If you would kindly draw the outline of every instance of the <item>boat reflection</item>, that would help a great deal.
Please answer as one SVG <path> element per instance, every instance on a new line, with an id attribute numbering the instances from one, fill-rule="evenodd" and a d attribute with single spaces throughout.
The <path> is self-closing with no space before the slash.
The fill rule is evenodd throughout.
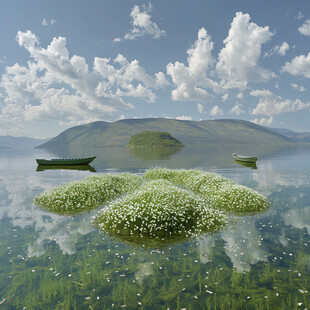
<path id="1" fill-rule="evenodd" d="M 92 166 L 88 165 L 59 165 L 55 166 L 47 165 L 38 165 L 36 171 L 54 170 L 76 170 L 87 171 L 96 172 L 96 171 Z"/>
<path id="2" fill-rule="evenodd" d="M 236 160 L 234 162 L 242 166 L 251 168 L 252 169 L 257 169 L 257 167 L 256 163 L 246 162 L 244 162 Z"/>

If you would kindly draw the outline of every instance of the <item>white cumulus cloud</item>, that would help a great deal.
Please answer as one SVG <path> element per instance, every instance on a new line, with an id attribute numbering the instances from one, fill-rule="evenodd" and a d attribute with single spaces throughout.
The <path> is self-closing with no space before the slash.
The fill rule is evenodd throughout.
<path id="1" fill-rule="evenodd" d="M 257 118 L 250 121 L 252 122 L 262 126 L 270 126 L 273 122 L 273 117 L 268 117 L 270 118 L 261 118 L 259 119 Z"/>
<path id="2" fill-rule="evenodd" d="M 250 92 L 250 95 L 259 98 L 259 102 L 256 107 L 252 111 L 252 115 L 264 115 L 270 117 L 280 114 L 289 112 L 293 112 L 301 110 L 305 110 L 310 108 L 310 102 L 305 103 L 298 99 L 294 100 L 284 99 L 282 97 L 274 95 L 273 93 L 268 90 L 264 89 L 265 90 L 254 90 Z"/>
<path id="3" fill-rule="evenodd" d="M 227 100 L 229 96 L 229 94 L 225 94 L 222 96 L 222 100 L 223 102 L 227 101 Z"/>
<path id="4" fill-rule="evenodd" d="M 181 116 L 177 116 L 176 119 L 179 120 L 192 120 L 192 117 L 188 116 L 183 116 L 185 115 Z"/>
<path id="5" fill-rule="evenodd" d="M 143 5 L 141 9 L 138 5 L 134 6 L 130 14 L 132 21 L 131 20 L 132 27 L 128 33 L 124 35 L 123 40 L 132 40 L 142 36 L 148 35 L 156 39 L 157 39 L 165 35 L 166 33 L 165 31 L 160 29 L 156 23 L 151 20 L 152 16 L 151 17 L 152 5 L 150 4 L 147 6 Z M 113 42 L 120 42 L 122 39 L 120 38 L 115 38 Z"/>
<path id="6" fill-rule="evenodd" d="M 283 56 L 285 56 L 286 53 L 289 49 L 289 44 L 287 42 L 283 42 L 281 46 L 277 46 L 275 47 L 275 51 L 279 54 Z"/>
<path id="7" fill-rule="evenodd" d="M 310 36 L 310 19 L 307 19 L 304 24 L 300 27 L 298 29 L 299 32 L 304 35 L 309 36 Z"/>
<path id="8" fill-rule="evenodd" d="M 225 47 L 220 51 L 216 67 L 219 77 L 221 77 L 223 81 L 223 87 L 230 88 L 238 88 L 241 90 L 247 89 L 248 82 L 264 82 L 276 75 L 268 70 L 263 68 L 258 65 L 259 59 L 261 55 L 262 45 L 269 41 L 273 35 L 270 31 L 268 26 L 264 27 L 261 27 L 250 21 L 250 16 L 241 12 L 237 12 L 235 17 L 231 25 L 228 36 L 224 41 Z"/>
<path id="9" fill-rule="evenodd" d="M 303 13 L 302 12 L 298 12 L 298 14 L 296 18 L 299 20 L 299 19 L 303 19 L 304 17 Z"/>
<path id="10" fill-rule="evenodd" d="M 291 62 L 286 62 L 284 66 L 282 67 L 282 71 L 287 72 L 291 74 L 296 76 L 299 75 L 303 76 L 307 78 L 310 78 L 310 51 L 307 56 L 305 55 L 296 56 Z"/>
<path id="11" fill-rule="evenodd" d="M 290 84 L 293 89 L 297 91 L 303 92 L 306 91 L 306 88 L 300 85 L 294 84 L 296 83 L 292 83 Z"/>
<path id="12" fill-rule="evenodd" d="M 198 112 L 202 114 L 203 112 L 204 114 L 204 105 L 203 105 L 199 103 L 198 102 L 197 107 Z"/>
<path id="13" fill-rule="evenodd" d="M 238 100 L 239 99 L 243 99 L 244 97 L 243 93 L 241 92 L 240 91 L 237 95 Z"/>
<path id="14" fill-rule="evenodd" d="M 187 60 L 188 66 L 180 62 L 170 63 L 166 66 L 167 74 L 171 76 L 173 82 L 177 88 L 172 91 L 172 100 L 182 100 L 208 102 L 213 97 L 206 89 L 218 89 L 218 84 L 207 77 L 207 70 L 214 62 L 211 52 L 213 48 L 213 42 L 205 29 L 201 28 L 198 33 L 198 39 L 194 44 L 187 52 L 188 56 Z"/>
<path id="15" fill-rule="evenodd" d="M 30 59 L 25 67 L 18 64 L 6 68 L 6 72 L 2 76 L 1 85 L 4 91 L 4 103 L 0 109 L 1 121 L 10 120 L 14 110 L 20 119 L 31 120 L 53 119 L 58 120 L 62 124 L 73 124 L 100 119 L 115 112 L 134 107 L 124 101 L 124 97 L 140 98 L 153 103 L 156 97 L 152 89 L 160 88 L 168 84 L 164 74 L 160 71 L 153 76 L 148 75 L 138 60 L 129 61 L 122 55 L 118 55 L 114 60 L 95 57 L 92 71 L 86 62 L 85 58 L 77 55 L 69 56 L 69 52 L 66 46 L 66 38 L 62 37 L 54 38 L 47 48 L 41 47 L 38 37 L 29 30 L 25 32 L 19 31 L 16 38 L 18 44 L 29 52 Z"/>
<path id="16" fill-rule="evenodd" d="M 215 106 L 211 109 L 210 114 L 212 116 L 219 116 L 223 115 L 223 112 L 221 108 L 220 109 L 217 105 Z"/>
<path id="17" fill-rule="evenodd" d="M 242 109 L 242 105 L 237 103 L 236 103 L 234 107 L 229 111 L 231 114 L 240 115 L 240 114 L 244 114 L 246 112 Z"/>
<path id="18" fill-rule="evenodd" d="M 290 47 L 288 43 L 286 42 L 284 42 L 280 45 L 275 45 L 273 49 L 268 53 L 267 51 L 264 56 L 264 57 L 269 56 L 273 56 L 271 55 L 277 54 L 283 56 L 285 56 L 287 51 L 288 51 Z"/>
<path id="19" fill-rule="evenodd" d="M 41 24 L 44 26 L 51 26 L 55 24 L 56 22 L 56 20 L 54 19 L 49 20 L 49 22 L 44 16 L 44 18 Z"/>

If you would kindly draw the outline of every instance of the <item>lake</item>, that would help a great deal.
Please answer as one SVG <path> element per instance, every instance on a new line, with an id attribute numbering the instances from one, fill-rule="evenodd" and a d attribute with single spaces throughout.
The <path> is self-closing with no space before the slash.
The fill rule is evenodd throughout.
<path id="1" fill-rule="evenodd" d="M 93 150 L 82 150 L 78 155 L 67 152 L 36 150 L 15 151 L 6 149 L 0 152 L 0 309 L 7 309 L 307 309 L 310 305 L 310 145 L 278 149 L 269 147 L 230 147 L 188 148 L 161 150 L 131 150 L 127 148 L 105 148 Z M 259 214 L 235 217 L 226 228 L 216 233 L 172 242 L 160 247 L 123 241 L 96 229 L 92 225 L 91 220 L 98 210 L 74 216 L 60 216 L 40 209 L 31 203 L 35 195 L 70 181 L 79 180 L 96 173 L 117 173 L 126 171 L 142 175 L 146 169 L 157 166 L 171 168 L 194 168 L 217 173 L 243 185 L 250 187 L 267 196 L 271 203 L 271 208 Z M 78 157 L 97 155 L 89 170 L 50 170 L 37 171 L 36 158 Z M 257 167 L 249 167 L 236 164 L 231 156 L 232 152 L 258 156 Z"/>

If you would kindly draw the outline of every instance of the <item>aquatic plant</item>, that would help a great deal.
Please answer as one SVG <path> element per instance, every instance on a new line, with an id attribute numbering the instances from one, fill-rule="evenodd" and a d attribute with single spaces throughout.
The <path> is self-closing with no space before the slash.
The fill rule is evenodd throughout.
<path id="1" fill-rule="evenodd" d="M 140 176 L 128 173 L 123 173 L 119 174 L 100 174 L 86 178 L 82 180 L 70 182 L 46 192 L 41 193 L 35 196 L 33 201 L 35 205 L 59 214 L 73 214 L 92 210 L 98 207 L 108 201 L 132 191 L 142 184 L 142 179 Z"/>
<path id="2" fill-rule="evenodd" d="M 104 234 L 96 231 L 86 235 L 78 235 L 78 252 L 71 255 L 63 255 L 57 244 L 51 241 L 46 243 L 46 253 L 41 256 L 31 257 L 21 256 L 19 251 L 8 256 L 7 250 L 0 254 L 2 271 L 0 280 L 2 284 L 0 301 L 6 299 L 2 305 L 4 309 L 106 309 L 183 309 L 306 309 L 310 306 L 309 285 L 308 247 L 302 244 L 309 241 L 308 235 L 287 227 L 286 232 L 291 241 L 283 248 L 275 237 L 277 229 L 275 225 L 266 246 L 274 246 L 274 256 L 280 248 L 295 254 L 293 256 L 285 255 L 280 259 L 254 264 L 248 272 L 238 272 L 225 253 L 220 235 L 215 236 L 212 256 L 206 264 L 201 261 L 201 249 L 198 242 L 185 242 L 170 248 L 146 250 L 115 241 Z M 6 237 L 2 239 L 6 249 L 8 244 L 16 249 L 16 243 L 21 240 L 6 233 Z M 32 227 L 23 234 L 35 239 L 35 231 Z M 296 244 L 294 239 L 296 232 L 301 241 Z M 267 224 L 270 220 L 263 222 Z"/>
<path id="3" fill-rule="evenodd" d="M 111 203 L 100 211 L 94 220 L 95 225 L 99 228 L 109 232 L 111 234 L 157 237 L 180 236 L 188 236 L 205 232 L 211 232 L 223 226 L 226 222 L 226 217 L 221 211 L 213 209 L 211 205 L 207 204 L 205 200 L 189 191 L 178 187 L 166 180 L 159 179 L 146 182 L 134 192 Z"/>
<path id="4" fill-rule="evenodd" d="M 178 169 L 158 168 L 152 168 L 154 169 L 149 169 L 145 171 L 144 178 L 148 180 L 152 180 L 161 179 L 167 180 L 175 184 L 179 185 L 184 183 L 186 179 L 187 179 L 196 175 L 200 175 L 202 172 L 201 170 L 187 169 Z"/>
<path id="5" fill-rule="evenodd" d="M 199 195 L 215 208 L 218 208 L 239 213 L 246 212 L 252 212 L 266 209 L 270 204 L 267 198 L 256 191 L 245 186 L 237 184 L 231 180 L 214 173 L 199 171 L 201 170 L 177 170 L 162 168 L 154 168 L 146 172 L 144 176 L 147 179 L 165 179 L 182 186 L 185 188 L 190 190 L 196 194 Z"/>
<path id="6" fill-rule="evenodd" d="M 73 214 L 91 210 L 102 205 L 107 204 L 98 214 L 93 221 L 96 226 L 112 235 L 125 237 L 128 241 L 137 236 L 141 238 L 152 238 L 151 243 L 156 239 L 160 242 L 162 238 L 182 238 L 211 232 L 221 228 L 227 223 L 227 217 L 224 212 L 231 211 L 240 213 L 258 211 L 266 208 L 269 204 L 268 199 L 252 189 L 239 185 L 228 179 L 213 173 L 196 170 L 155 168 L 145 172 L 144 177 L 128 173 L 116 174 L 95 175 L 80 181 L 71 182 L 47 192 L 41 193 L 34 198 L 34 204 L 58 214 Z"/>

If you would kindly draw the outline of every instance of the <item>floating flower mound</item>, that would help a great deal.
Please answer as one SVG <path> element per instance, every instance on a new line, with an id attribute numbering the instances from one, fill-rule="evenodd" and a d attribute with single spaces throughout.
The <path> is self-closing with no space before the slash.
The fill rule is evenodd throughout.
<path id="1" fill-rule="evenodd" d="M 227 219 L 223 212 L 214 209 L 198 196 L 189 191 L 176 186 L 166 180 L 159 179 L 147 182 L 131 194 L 123 197 L 111 203 L 106 207 L 102 209 L 94 220 L 94 224 L 100 229 L 107 231 L 110 235 L 136 236 L 143 237 L 143 236 L 160 238 L 164 237 L 197 235 L 203 232 L 211 232 L 217 230 L 225 225 Z"/>
<path id="2" fill-rule="evenodd" d="M 101 174 L 89 177 L 83 180 L 67 183 L 50 191 L 41 193 L 34 197 L 34 204 L 38 206 L 58 214 L 74 214 L 95 209 L 104 203 L 112 199 L 114 199 L 122 195 L 133 191 L 142 184 L 142 178 L 139 176 L 127 173 L 122 174 Z"/>
<path id="3" fill-rule="evenodd" d="M 219 208 L 223 209 L 237 213 L 242 213 L 255 212 L 264 210 L 269 207 L 270 204 L 267 198 L 256 191 L 252 189 L 242 185 L 234 184 L 224 184 L 211 196 L 206 192 L 201 192 L 202 195 L 207 195 L 211 204 L 213 203 L 215 205 Z"/>
<path id="4" fill-rule="evenodd" d="M 239 185 L 229 179 L 213 173 L 200 171 L 201 170 L 177 170 L 162 168 L 155 168 L 146 172 L 144 177 L 147 179 L 153 179 L 162 178 L 182 186 L 186 189 L 190 190 L 197 195 L 204 199 L 215 208 L 239 213 L 244 212 L 251 212 L 260 211 L 266 209 L 270 204 L 267 198 L 256 191 L 243 185 Z"/>
<path id="5" fill-rule="evenodd" d="M 161 168 L 155 168 L 153 169 L 147 170 L 144 175 L 144 178 L 148 180 L 152 180 L 161 179 L 167 180 L 175 184 L 179 185 L 183 185 L 185 181 L 186 180 L 190 177 L 193 177 L 202 174 L 200 170 L 179 169 L 177 170 L 173 169 Z"/>
<path id="6" fill-rule="evenodd" d="M 58 214 L 73 214 L 91 210 L 102 205 L 107 204 L 98 214 L 93 221 L 98 228 L 104 230 L 110 234 L 125 238 L 145 237 L 154 240 L 165 239 L 172 237 L 181 238 L 215 231 L 225 226 L 227 222 L 227 213 L 233 212 L 239 214 L 263 210 L 269 206 L 268 198 L 245 186 L 239 185 L 228 179 L 215 174 L 198 170 L 177 170 L 162 168 L 147 170 L 143 178 L 136 175 L 127 173 L 98 175 L 92 176 L 80 181 L 71 182 L 47 192 L 41 193 L 34 198 L 34 204 Z"/>

